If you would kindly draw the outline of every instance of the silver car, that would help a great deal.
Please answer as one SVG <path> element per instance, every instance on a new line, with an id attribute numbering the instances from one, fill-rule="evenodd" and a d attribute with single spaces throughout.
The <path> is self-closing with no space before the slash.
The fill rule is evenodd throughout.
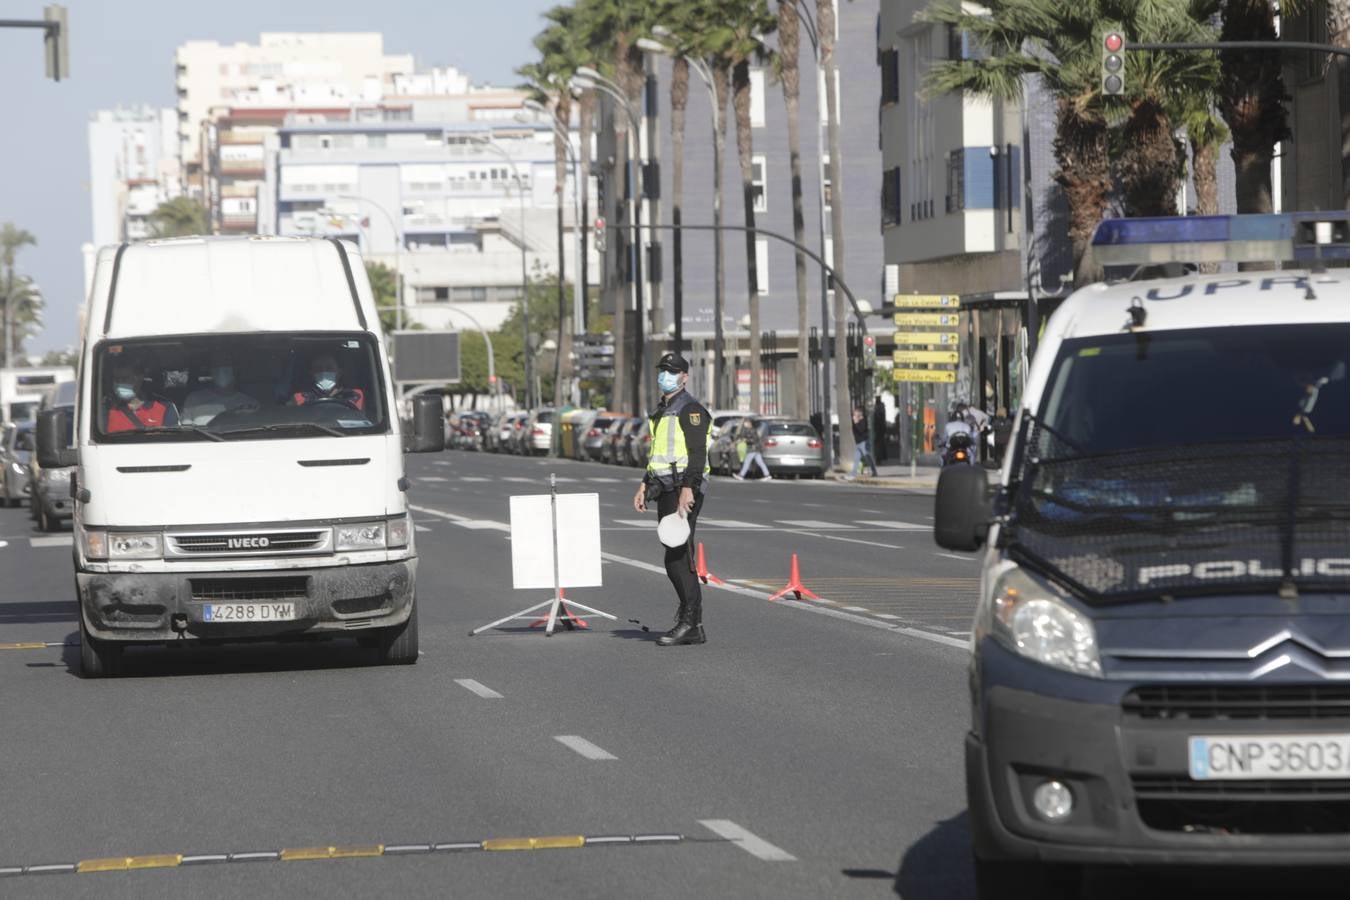
<path id="1" fill-rule="evenodd" d="M 761 452 L 770 471 L 775 477 L 786 474 L 819 477 L 824 473 L 825 467 L 822 441 L 812 425 L 808 421 L 771 419 L 760 423 Z"/>
<path id="2" fill-rule="evenodd" d="M 32 421 L 5 425 L 0 442 L 0 466 L 4 466 L 0 478 L 0 505 L 7 507 L 19 506 L 31 493 L 28 471 L 35 440 L 34 427 Z"/>

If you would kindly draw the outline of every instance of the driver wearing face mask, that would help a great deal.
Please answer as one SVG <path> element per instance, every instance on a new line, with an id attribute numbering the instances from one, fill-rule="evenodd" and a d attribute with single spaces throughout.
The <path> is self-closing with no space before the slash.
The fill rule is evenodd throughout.
<path id="1" fill-rule="evenodd" d="M 333 402 L 344 403 L 357 410 L 364 410 L 364 392 L 357 388 L 345 388 L 340 386 L 341 371 L 332 355 L 320 355 L 311 360 L 310 371 L 311 385 L 304 390 L 296 392 L 293 396 L 292 403 L 297 406 L 322 402 Z"/>
<path id="2" fill-rule="evenodd" d="M 254 397 L 239 391 L 235 388 L 236 372 L 233 357 L 224 353 L 213 354 L 211 361 L 212 387 L 200 389 L 190 394 L 185 401 L 182 418 L 185 424 L 204 425 L 223 413 L 234 411 L 254 411 L 261 405 Z"/>
<path id="3" fill-rule="evenodd" d="M 178 410 L 171 401 L 148 396 L 145 391 L 147 369 L 143 364 L 120 358 L 113 365 L 110 395 L 107 399 L 107 409 L 104 431 L 110 433 L 156 429 L 177 426 L 179 422 Z"/>

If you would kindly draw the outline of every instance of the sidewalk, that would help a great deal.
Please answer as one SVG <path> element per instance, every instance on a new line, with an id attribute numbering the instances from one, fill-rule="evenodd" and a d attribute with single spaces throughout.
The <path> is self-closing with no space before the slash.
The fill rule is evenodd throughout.
<path id="1" fill-rule="evenodd" d="M 865 474 L 855 479 L 849 479 L 842 475 L 832 473 L 826 476 L 836 481 L 876 487 L 904 488 L 928 492 L 935 491 L 941 468 L 938 455 L 922 455 L 912 472 L 911 466 L 888 462 L 877 464 L 877 473 L 875 477 Z M 991 480 L 997 482 L 1001 476 L 999 470 L 987 469 L 986 471 Z"/>

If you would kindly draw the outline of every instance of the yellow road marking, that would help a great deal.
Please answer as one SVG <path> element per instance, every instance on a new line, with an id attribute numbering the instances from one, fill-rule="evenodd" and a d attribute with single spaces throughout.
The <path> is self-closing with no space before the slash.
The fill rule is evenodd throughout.
<path id="1" fill-rule="evenodd" d="M 127 860 L 129 870 L 177 867 L 181 864 L 182 854 L 161 854 L 132 857 Z"/>
<path id="2" fill-rule="evenodd" d="M 21 642 L 19 643 L 0 643 L 0 650 L 21 650 L 46 649 L 47 645 L 45 642 Z"/>
<path id="3" fill-rule="evenodd" d="M 182 857 L 179 853 L 129 857 L 99 858 L 80 861 L 77 865 L 77 873 L 87 873 L 176 867 L 180 865 Z"/>
<path id="4" fill-rule="evenodd" d="M 343 846 L 326 846 L 283 849 L 280 853 L 280 860 L 285 861 L 291 861 L 348 858 L 373 857 L 381 856 L 383 852 L 383 845 L 375 845 Z"/>
<path id="5" fill-rule="evenodd" d="M 584 836 L 576 835 L 574 836 L 556 836 L 533 838 L 500 838 L 483 840 L 482 845 L 484 850 L 497 851 L 580 848 L 586 844 Z"/>

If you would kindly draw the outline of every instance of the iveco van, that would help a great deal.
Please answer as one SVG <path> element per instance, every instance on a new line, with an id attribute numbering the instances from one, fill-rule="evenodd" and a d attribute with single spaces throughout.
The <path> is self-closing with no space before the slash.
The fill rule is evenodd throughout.
<path id="1" fill-rule="evenodd" d="M 74 450 L 61 443 L 61 412 L 40 415 L 38 443 L 46 465 L 74 464 L 74 557 L 80 614 L 81 662 L 86 677 L 115 673 L 129 644 L 173 642 L 189 646 L 240 641 L 352 636 L 374 650 L 385 663 L 417 661 L 416 558 L 407 507 L 399 425 L 386 350 L 365 269 L 356 249 L 337 240 L 243 237 L 158 240 L 103 248 L 98 255 L 79 364 Z"/>
<path id="2" fill-rule="evenodd" d="M 1030 367 L 1000 489 L 990 494 L 979 467 L 944 468 L 937 493 L 936 537 L 946 548 L 984 551 L 970 667 L 972 719 L 965 747 L 967 791 L 980 897 L 1074 897 L 1084 864 L 1344 865 L 1350 854 L 1350 269 L 1319 267 L 1320 260 L 1350 258 L 1350 216 L 1340 213 L 1104 221 L 1093 240 L 1100 261 L 1143 266 L 1132 278 L 1077 290 L 1051 317 Z M 1228 272 L 1176 274 L 1156 264 L 1229 263 Z"/>

